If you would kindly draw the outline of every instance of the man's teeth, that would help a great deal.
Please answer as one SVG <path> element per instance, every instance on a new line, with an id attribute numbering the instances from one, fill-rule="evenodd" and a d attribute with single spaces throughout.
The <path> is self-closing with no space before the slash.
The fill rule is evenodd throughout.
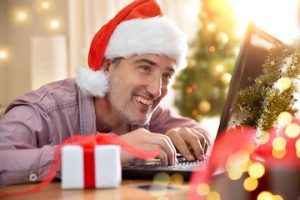
<path id="1" fill-rule="evenodd" d="M 149 106 L 153 104 L 153 100 L 148 100 L 143 98 L 139 96 L 135 98 L 137 99 L 136 100 L 141 103 Z"/>

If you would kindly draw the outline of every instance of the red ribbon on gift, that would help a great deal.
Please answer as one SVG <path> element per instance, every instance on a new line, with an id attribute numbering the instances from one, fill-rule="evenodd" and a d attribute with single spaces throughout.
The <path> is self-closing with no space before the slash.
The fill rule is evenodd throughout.
<path id="1" fill-rule="evenodd" d="M 95 155 L 94 148 L 84 148 L 84 185 L 86 189 L 89 188 L 95 188 Z"/>
<path id="2" fill-rule="evenodd" d="M 131 154 L 140 159 L 150 159 L 155 157 L 159 154 L 159 150 L 155 150 L 151 151 L 138 149 L 119 138 L 116 134 L 111 133 L 107 134 L 97 133 L 99 134 L 94 134 L 86 136 L 78 135 L 74 135 L 67 139 L 56 147 L 54 151 L 54 158 L 51 165 L 48 173 L 42 182 L 41 182 L 34 187 L 23 191 L 13 192 L 0 192 L 0 198 L 6 196 L 15 196 L 29 194 L 33 192 L 37 192 L 46 186 L 55 178 L 56 174 L 60 167 L 61 159 L 61 149 L 66 145 L 79 145 L 83 147 L 84 151 L 84 176 L 85 188 L 95 188 L 95 174 L 94 147 L 97 145 L 118 145 L 124 150 Z"/>

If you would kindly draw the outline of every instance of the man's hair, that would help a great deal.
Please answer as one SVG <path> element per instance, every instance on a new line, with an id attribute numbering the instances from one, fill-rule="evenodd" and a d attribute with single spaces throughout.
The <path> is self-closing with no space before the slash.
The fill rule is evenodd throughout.
<path id="1" fill-rule="evenodd" d="M 112 62 L 110 63 L 116 66 L 119 66 L 120 63 L 123 58 L 124 57 L 117 57 L 109 60 Z"/>

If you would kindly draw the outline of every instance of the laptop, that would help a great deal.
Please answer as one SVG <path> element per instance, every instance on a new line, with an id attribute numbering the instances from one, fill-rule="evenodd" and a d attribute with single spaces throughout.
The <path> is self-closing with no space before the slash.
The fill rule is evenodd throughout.
<path id="1" fill-rule="evenodd" d="M 235 64 L 234 71 L 230 83 L 227 98 L 224 105 L 216 138 L 227 128 L 231 126 L 230 117 L 231 119 L 231 111 L 239 90 L 253 84 L 256 77 L 262 73 L 262 66 L 271 48 L 275 45 L 284 45 L 284 43 L 260 29 L 253 24 L 249 24 Z M 153 159 L 149 160 L 144 163 L 134 163 L 122 166 L 122 179 L 153 179 L 156 174 L 163 172 L 171 176 L 175 174 L 181 174 L 185 181 L 189 180 L 193 172 L 201 166 L 207 165 L 208 159 L 201 161 L 195 161 L 189 162 L 181 156 L 177 157 L 179 162 L 174 166 L 161 166 L 159 159 Z"/>

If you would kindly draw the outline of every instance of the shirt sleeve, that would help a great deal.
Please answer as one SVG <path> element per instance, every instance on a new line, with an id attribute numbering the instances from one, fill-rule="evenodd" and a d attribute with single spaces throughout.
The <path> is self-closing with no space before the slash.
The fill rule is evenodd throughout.
<path id="1" fill-rule="evenodd" d="M 183 117 L 174 112 L 173 113 L 170 109 L 159 106 L 154 112 L 151 118 L 149 126 L 151 131 L 153 132 L 164 133 L 170 129 L 175 128 L 182 127 L 186 127 L 193 128 L 197 130 L 203 134 L 203 135 L 208 141 L 211 145 L 213 142 L 213 137 L 205 130 L 201 127 L 199 123 L 198 124 L 195 120 L 185 117 Z"/>
<path id="2" fill-rule="evenodd" d="M 53 160 L 54 150 L 55 146 L 51 145 L 52 137 L 49 125 L 47 122 L 47 115 L 41 111 L 41 109 L 26 105 L 20 105 L 11 108 L 6 114 L 1 117 L 0 122 L 0 184 L 16 184 L 39 181 L 43 179 L 48 172 L 48 170 Z"/>

